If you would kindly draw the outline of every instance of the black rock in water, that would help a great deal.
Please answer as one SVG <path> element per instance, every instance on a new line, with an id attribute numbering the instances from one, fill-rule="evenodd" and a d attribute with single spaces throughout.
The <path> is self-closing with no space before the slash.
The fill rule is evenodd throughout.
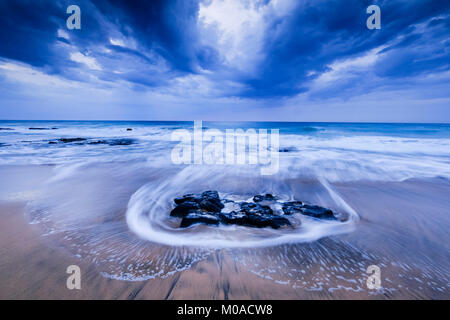
<path id="1" fill-rule="evenodd" d="M 132 139 L 113 139 L 111 140 L 107 140 L 107 144 L 111 146 L 126 145 L 130 145 L 134 143 L 134 140 Z"/>
<path id="2" fill-rule="evenodd" d="M 135 140 L 126 138 L 122 138 L 103 140 L 95 140 L 84 138 L 61 138 L 59 139 L 53 140 L 49 142 L 49 144 L 66 143 L 75 143 L 81 145 L 104 145 L 115 146 L 130 145 L 135 143 Z"/>
<path id="3" fill-rule="evenodd" d="M 267 194 L 263 195 L 257 195 L 253 197 L 253 201 L 256 202 L 269 201 L 273 201 L 277 200 L 275 198 L 272 194 Z"/>
<path id="4" fill-rule="evenodd" d="M 224 206 L 224 205 L 219 202 L 213 201 L 210 199 L 202 199 L 199 204 L 201 208 L 202 209 L 208 212 L 212 212 L 219 213 Z"/>
<path id="5" fill-rule="evenodd" d="M 225 213 L 219 213 L 219 219 L 220 217 L 222 223 L 226 224 L 245 225 L 245 224 L 247 220 L 247 216 L 245 213 L 232 211 L 233 212 Z"/>
<path id="6" fill-rule="evenodd" d="M 291 224 L 287 218 L 282 217 L 278 216 L 248 215 L 247 217 L 247 221 L 246 225 L 248 226 L 259 227 L 259 228 L 270 227 L 277 229 L 283 226 L 287 225 L 291 225 Z"/>
<path id="7" fill-rule="evenodd" d="M 131 128 L 127 128 L 127 131 L 132 131 L 134 129 Z"/>
<path id="8" fill-rule="evenodd" d="M 250 227 L 261 228 L 270 227 L 276 229 L 287 226 L 291 226 L 291 222 L 284 216 L 289 216 L 295 214 L 300 214 L 310 216 L 319 219 L 335 219 L 333 212 L 329 209 L 318 206 L 305 204 L 300 201 L 293 201 L 283 202 L 277 201 L 277 198 L 271 194 L 257 195 L 253 197 L 253 202 L 235 202 L 229 199 L 220 199 L 218 192 L 209 190 L 199 194 L 186 194 L 181 197 L 174 198 L 175 208 L 169 213 L 173 217 L 177 217 L 182 218 L 180 227 L 184 228 L 196 224 L 201 223 L 209 225 L 216 225 L 220 224 L 245 226 Z M 271 206 L 276 203 L 281 204 L 283 215 L 274 214 Z M 224 204 L 234 203 L 234 211 L 228 212 L 221 212 L 225 208 Z"/>
<path id="9" fill-rule="evenodd" d="M 298 150 L 294 147 L 284 147 L 286 148 L 281 148 L 278 150 L 280 153 L 284 153 L 297 151 Z"/>
<path id="10" fill-rule="evenodd" d="M 332 211 L 332 210 L 322 207 L 321 206 L 304 204 L 299 201 L 295 201 L 291 202 L 286 202 L 282 205 L 282 209 L 285 215 L 290 215 L 298 213 L 316 218 L 321 219 L 336 219 Z"/>
<path id="11" fill-rule="evenodd" d="M 82 138 L 61 138 L 57 140 L 64 143 L 68 143 L 77 142 L 85 141 L 88 139 Z"/>
<path id="12" fill-rule="evenodd" d="M 119 139 L 101 140 L 97 140 L 88 142 L 88 144 L 92 145 L 103 144 L 112 146 L 129 145 L 133 144 L 134 142 L 134 140 L 133 139 L 129 139 L 123 138 L 124 139 Z"/>
<path id="13" fill-rule="evenodd" d="M 52 128 L 36 127 L 30 127 L 29 130 L 54 130 L 58 128 Z"/>
<path id="14" fill-rule="evenodd" d="M 187 194 L 181 197 L 175 198 L 174 201 L 176 204 L 180 204 L 186 201 L 195 201 L 199 198 L 198 195 L 191 194 Z"/>
<path id="15" fill-rule="evenodd" d="M 200 207 L 198 203 L 193 201 L 185 201 L 177 206 L 172 210 L 170 214 L 171 216 L 180 217 L 184 217 L 190 213 L 194 213 L 200 211 Z"/>
<path id="16" fill-rule="evenodd" d="M 219 213 L 224 207 L 221 201 L 217 191 L 206 191 L 201 194 L 187 194 L 181 197 L 173 199 L 177 205 L 181 205 L 186 202 L 193 202 L 198 204 L 201 209 L 207 212 L 212 212 Z"/>
<path id="17" fill-rule="evenodd" d="M 241 212 L 245 213 L 248 215 L 272 215 L 273 213 L 272 209 L 268 206 L 260 205 L 257 203 L 252 203 L 242 202 L 244 203 L 240 203 Z"/>
<path id="18" fill-rule="evenodd" d="M 220 223 L 220 219 L 216 216 L 210 214 L 200 213 L 190 213 L 182 218 L 181 225 L 179 226 L 183 228 L 188 227 L 194 224 L 202 223 L 210 225 L 217 225 Z"/>
<path id="19" fill-rule="evenodd" d="M 302 214 L 314 217 L 314 218 L 325 219 L 336 219 L 333 214 L 332 210 L 315 205 L 305 205 L 307 204 L 303 205 Z"/>
<path id="20" fill-rule="evenodd" d="M 301 213 L 301 211 L 303 204 L 301 201 L 295 201 L 291 202 L 287 202 L 283 203 L 282 208 L 283 212 L 287 215 L 291 215 L 295 213 Z"/>

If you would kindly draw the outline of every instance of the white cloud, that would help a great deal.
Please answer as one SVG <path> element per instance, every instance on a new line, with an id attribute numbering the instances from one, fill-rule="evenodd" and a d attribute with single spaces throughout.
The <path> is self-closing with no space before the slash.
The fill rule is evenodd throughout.
<path id="1" fill-rule="evenodd" d="M 314 82 L 313 86 L 319 86 L 345 78 L 351 73 L 356 72 L 362 72 L 369 69 L 370 67 L 374 65 L 377 60 L 380 56 L 379 52 L 387 46 L 381 46 L 371 50 L 364 55 L 359 57 L 336 61 L 329 65 L 328 67 L 330 70 L 321 74 Z M 316 73 L 312 70 L 310 73 L 312 75 Z"/>
<path id="2" fill-rule="evenodd" d="M 289 10 L 295 2 L 291 0 L 282 0 L 272 1 L 267 4 L 260 3 L 253 1 L 231 0 L 212 0 L 214 1 L 200 4 L 199 17 L 199 28 L 202 33 L 202 38 L 217 49 L 224 59 L 228 67 L 236 68 L 249 73 L 255 72 L 259 61 L 263 59 L 265 52 L 262 51 L 265 31 L 268 27 L 268 23 L 275 17 L 284 15 L 289 13 Z"/>
<path id="3" fill-rule="evenodd" d="M 69 35 L 66 31 L 62 29 L 58 29 L 57 31 L 57 35 L 59 38 L 63 38 L 67 40 L 69 40 L 70 36 Z"/>
<path id="4" fill-rule="evenodd" d="M 125 43 L 120 39 L 116 39 L 110 38 L 109 40 L 112 45 L 121 46 L 121 47 L 125 47 Z"/>
<path id="5" fill-rule="evenodd" d="M 86 56 L 79 52 L 75 52 L 77 53 L 71 53 L 70 58 L 73 61 L 84 64 L 88 67 L 93 70 L 96 70 L 99 71 L 103 69 L 101 67 L 93 57 Z"/>
<path id="6" fill-rule="evenodd" d="M 45 87 L 49 86 L 53 88 L 70 88 L 79 87 L 78 83 L 68 80 L 63 79 L 57 76 L 49 75 L 45 73 L 32 68 L 30 66 L 7 62 L 3 62 L 5 63 L 0 63 L 0 68 L 2 75 L 6 76 L 7 79 L 14 82 L 19 82 L 23 84 L 36 85 Z"/>

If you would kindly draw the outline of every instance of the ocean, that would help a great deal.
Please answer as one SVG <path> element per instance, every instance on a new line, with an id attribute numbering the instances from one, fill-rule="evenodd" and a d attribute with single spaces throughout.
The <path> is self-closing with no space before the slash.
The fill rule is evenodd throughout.
<path id="1" fill-rule="evenodd" d="M 205 130 L 212 128 L 224 131 L 228 129 L 280 129 L 280 173 L 290 177 L 310 175 L 323 177 L 330 181 L 369 180 L 400 180 L 419 177 L 450 177 L 450 125 L 444 124 L 318 123 L 253 122 L 202 122 Z M 47 164 L 64 165 L 91 162 L 146 162 L 149 166 L 168 167 L 173 165 L 170 156 L 177 141 L 171 141 L 171 132 L 181 129 L 193 130 L 193 122 L 174 122 L 52 121 L 0 121 L 0 164 Z M 62 138 L 82 138 L 87 140 L 68 143 L 51 143 Z M 120 139 L 126 139 L 124 145 L 120 145 Z M 115 140 L 119 145 L 110 146 Z M 45 130 L 30 130 L 30 128 L 39 128 Z M 103 140 L 107 143 L 95 143 Z M 252 170 L 251 164 L 247 169 Z"/>
<path id="2" fill-rule="evenodd" d="M 193 151 L 190 163 L 173 163 L 173 151 L 181 142 L 173 138 L 175 132 L 187 132 L 189 137 L 194 137 L 194 122 L 134 121 L 0 121 L 0 202 L 21 201 L 26 203 L 26 215 L 30 224 L 38 226 L 43 236 L 62 247 L 78 259 L 95 265 L 103 277 L 125 281 L 141 281 L 167 277 L 190 270 L 219 250 L 229 259 L 252 274 L 292 288 L 324 291 L 332 297 L 339 291 L 371 294 L 365 285 L 367 265 L 379 265 L 386 274 L 384 291 L 377 294 L 401 297 L 448 297 L 449 238 L 450 146 L 450 124 L 318 123 L 254 122 L 203 122 L 203 133 L 254 129 L 279 133 L 279 145 L 266 147 L 277 155 L 278 170 L 270 175 L 261 175 L 261 163 L 230 164 L 223 160 L 226 154 L 220 154 L 209 163 L 195 164 Z M 293 227 L 280 230 L 231 225 L 209 226 L 200 224 L 184 229 L 179 229 L 179 219 L 168 216 L 174 205 L 173 199 L 188 193 L 200 193 L 207 190 L 217 190 L 221 197 L 242 202 L 251 200 L 254 195 L 269 193 L 284 201 L 300 201 L 329 208 L 344 217 L 335 221 L 322 221 L 304 216 L 289 217 Z M 244 150 L 251 156 L 250 147 L 244 146 Z M 330 275 L 340 280 L 330 281 Z"/>

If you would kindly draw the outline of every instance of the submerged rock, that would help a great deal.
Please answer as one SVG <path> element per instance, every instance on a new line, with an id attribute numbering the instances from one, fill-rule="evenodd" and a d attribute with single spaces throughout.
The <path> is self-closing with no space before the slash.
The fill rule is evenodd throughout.
<path id="1" fill-rule="evenodd" d="M 49 144 L 66 143 L 74 143 L 84 145 L 84 144 L 91 145 L 106 145 L 115 146 L 130 145 L 135 143 L 136 142 L 132 139 L 124 138 L 113 139 L 103 140 L 93 140 L 85 138 L 61 138 L 59 139 L 50 141 Z"/>
<path id="2" fill-rule="evenodd" d="M 284 214 L 289 215 L 293 214 L 298 213 L 320 219 L 335 220 L 336 218 L 334 215 L 332 210 L 322 207 L 321 206 L 304 204 L 299 201 L 295 201 L 291 202 L 285 202 L 282 207 Z"/>
<path id="3" fill-rule="evenodd" d="M 67 143 L 78 142 L 85 141 L 88 139 L 82 138 L 61 138 L 59 139 L 58 140 L 58 141 L 63 143 Z"/>
<path id="4" fill-rule="evenodd" d="M 252 203 L 242 202 L 244 203 L 240 203 L 241 212 L 242 212 L 248 215 L 273 215 L 273 213 L 272 209 L 268 206 L 261 205 L 257 203 Z"/>
<path id="5" fill-rule="evenodd" d="M 134 143 L 134 140 L 132 139 L 112 139 L 110 140 L 97 140 L 88 142 L 88 144 L 106 144 L 112 146 L 129 146 L 129 145 Z"/>
<path id="6" fill-rule="evenodd" d="M 298 150 L 294 147 L 286 147 L 284 148 L 280 148 L 279 151 L 281 153 L 294 152 Z"/>
<path id="7" fill-rule="evenodd" d="M 15 129 L 11 128 L 0 128 L 0 131 L 12 131 Z"/>
<path id="8" fill-rule="evenodd" d="M 107 140 L 107 144 L 111 146 L 126 145 L 130 145 L 134 143 L 134 140 L 132 139 L 113 139 L 111 140 Z"/>
<path id="9" fill-rule="evenodd" d="M 30 127 L 29 130 L 55 130 L 58 128 L 54 127 L 50 128 L 40 127 Z"/>
<path id="10" fill-rule="evenodd" d="M 91 141 L 87 143 L 91 145 L 104 144 L 112 146 L 125 145 L 130 145 L 134 143 L 134 140 L 130 139 L 112 139 L 108 140 L 101 140 Z"/>
<path id="11" fill-rule="evenodd" d="M 315 205 L 305 205 L 307 204 L 303 205 L 302 214 L 314 217 L 314 218 L 325 219 L 336 219 L 334 215 L 333 214 L 332 210 Z"/>
<path id="12" fill-rule="evenodd" d="M 253 197 L 253 201 L 255 202 L 270 201 L 274 201 L 277 199 L 271 194 L 266 194 L 264 195 L 257 195 Z"/>
<path id="13" fill-rule="evenodd" d="M 295 213 L 301 213 L 301 211 L 303 204 L 301 201 L 295 201 L 291 202 L 287 202 L 283 203 L 282 208 L 283 212 L 287 215 L 291 215 Z"/>

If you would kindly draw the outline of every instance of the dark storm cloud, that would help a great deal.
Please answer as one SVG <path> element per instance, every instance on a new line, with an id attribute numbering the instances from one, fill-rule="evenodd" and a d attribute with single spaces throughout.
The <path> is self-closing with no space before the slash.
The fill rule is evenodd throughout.
<path id="1" fill-rule="evenodd" d="M 243 70 L 238 71 L 227 66 L 218 50 L 201 39 L 198 27 L 199 2 L 192 0 L 133 1 L 119 0 L 69 1 L 44 1 L 2 0 L 0 4 L 0 57 L 25 63 L 49 73 L 80 81 L 89 81 L 85 73 L 92 73 L 99 79 L 109 82 L 126 81 L 135 85 L 153 88 L 170 85 L 172 79 L 184 75 L 201 74 L 202 70 L 210 71 L 206 76 L 226 95 L 259 99 L 285 97 L 290 97 L 309 90 L 311 81 L 330 69 L 329 65 L 336 61 L 354 58 L 382 45 L 387 45 L 371 73 L 382 78 L 398 78 L 448 70 L 450 57 L 448 34 L 450 27 L 450 1 L 414 0 L 336 0 L 298 1 L 292 12 L 281 17 L 265 16 L 267 27 L 264 31 L 262 54 L 263 58 L 257 62 L 256 73 L 247 73 Z M 363 89 L 372 89 L 377 84 L 361 81 L 361 75 L 354 74 L 328 89 L 327 96 L 338 95 L 365 82 Z M 67 30 L 65 26 L 67 16 L 66 7 L 72 4 L 80 5 L 82 13 L 82 30 Z M 368 16 L 365 11 L 370 4 L 379 4 L 382 10 L 382 30 L 368 30 L 365 25 Z M 69 59 L 75 50 L 87 58 L 95 59 L 99 67 L 91 70 L 79 60 Z M 115 45 L 109 39 L 122 37 L 133 40 L 135 47 Z M 69 39 L 58 35 L 58 28 L 70 34 Z M 262 7 L 271 1 L 258 1 L 258 6 Z M 227 88 L 225 84 L 231 82 L 236 86 Z"/>
<path id="2" fill-rule="evenodd" d="M 390 77 L 405 76 L 432 71 L 439 66 L 449 69 L 450 54 L 448 42 L 444 45 L 440 42 L 448 37 L 448 19 L 435 19 L 430 22 L 431 27 L 414 34 L 409 34 L 415 29 L 410 26 L 423 22 L 436 16 L 449 14 L 450 1 L 435 1 L 429 0 L 401 1 L 328 0 L 300 2 L 290 16 L 274 20 L 266 35 L 265 46 L 266 58 L 261 65 L 260 72 L 254 77 L 240 79 L 249 86 L 242 94 L 251 97 L 274 97 L 294 95 L 306 89 L 305 85 L 311 80 L 310 73 L 315 72 L 316 76 L 327 70 L 327 66 L 337 60 L 351 58 L 387 43 L 392 40 L 405 35 L 405 38 L 394 46 L 384 59 L 387 65 L 377 65 L 384 70 L 377 73 L 381 76 Z M 382 30 L 370 30 L 366 28 L 366 20 L 369 15 L 365 14 L 365 9 L 371 4 L 378 4 L 382 9 Z M 436 38 L 421 35 L 431 32 Z M 422 60 L 425 54 L 431 54 L 430 59 Z"/>
<path id="3" fill-rule="evenodd" d="M 66 10 L 58 3 L 54 2 L 28 1 L 0 1 L 0 11 L 1 15 L 0 24 L 0 56 L 5 58 L 12 59 L 28 63 L 34 66 L 43 66 L 50 63 L 55 55 L 52 48 L 58 27 L 64 23 L 64 15 L 60 14 Z"/>
<path id="4" fill-rule="evenodd" d="M 151 86 L 158 85 L 153 79 L 145 79 L 145 74 L 138 76 L 133 72 L 134 56 L 141 72 L 148 71 L 145 64 L 154 65 L 158 59 L 166 64 L 170 70 L 164 70 L 166 77 L 178 74 L 195 72 L 198 63 L 207 64 L 209 55 L 214 57 L 214 53 L 208 53 L 207 49 L 196 45 L 196 20 L 198 9 L 198 3 L 194 1 L 113 1 L 25 1 L 0 1 L 0 11 L 2 15 L 0 22 L 0 57 L 27 63 L 35 67 L 45 67 L 47 72 L 61 74 L 73 79 L 73 68 L 70 72 L 72 76 L 65 69 L 74 67 L 74 63 L 69 58 L 69 51 L 75 48 L 88 57 L 98 58 L 106 74 L 110 68 L 117 66 L 118 61 L 109 65 L 103 65 L 103 63 L 111 62 L 119 57 L 128 56 L 123 67 L 129 67 L 124 79 Z M 66 30 L 66 8 L 72 4 L 76 4 L 81 8 L 82 18 L 82 30 Z M 119 32 L 126 37 L 130 37 L 137 42 L 138 49 L 132 49 L 111 45 L 110 38 Z M 112 50 L 115 56 L 110 59 L 99 49 L 106 48 Z M 58 28 L 70 34 L 70 40 L 58 36 Z M 118 76 L 104 74 L 99 77 L 117 79 Z M 62 47 L 61 43 L 72 47 Z M 160 78 L 165 75 L 157 74 Z M 160 80 L 165 84 L 165 79 Z"/>

